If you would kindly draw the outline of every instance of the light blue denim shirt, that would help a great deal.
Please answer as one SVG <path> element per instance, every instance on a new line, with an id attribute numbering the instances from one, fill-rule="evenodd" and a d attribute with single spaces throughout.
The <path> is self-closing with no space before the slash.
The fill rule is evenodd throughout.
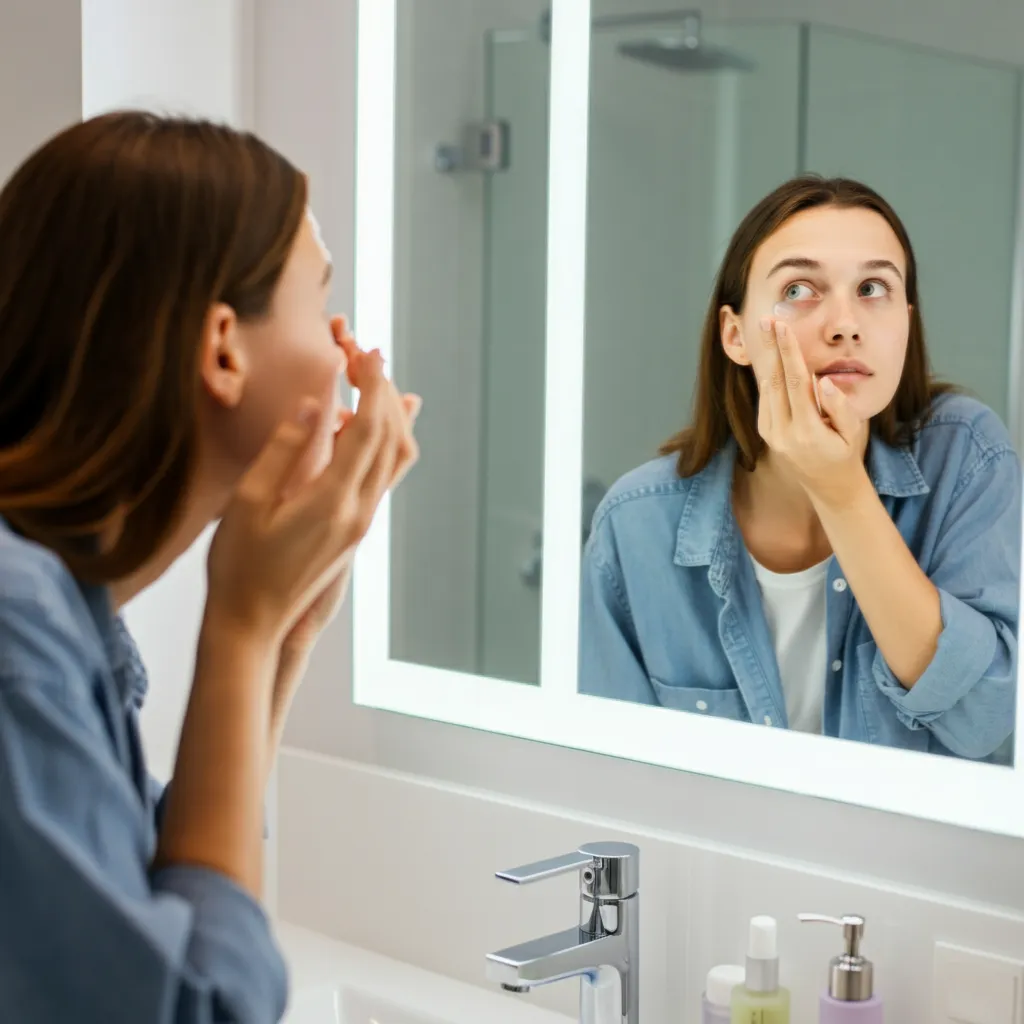
<path id="1" fill-rule="evenodd" d="M 147 773 L 139 736 L 138 715 L 147 684 L 138 652 L 120 618 L 113 616 L 107 589 L 79 585 L 53 553 L 16 535 L 0 518 L 0 1020 L 15 1022 L 74 1022 L 78 1024 L 270 1024 L 283 1016 L 287 995 L 287 971 L 261 906 L 245 891 L 220 873 L 193 865 L 151 870 L 162 806 L 161 789 Z"/>
<path id="2" fill-rule="evenodd" d="M 970 397 L 951 395 L 939 398 L 909 449 L 893 448 L 872 436 L 867 465 L 875 489 L 913 555 L 939 591 L 943 629 L 931 664 L 910 690 L 903 689 L 874 641 L 835 556 L 829 562 L 827 589 L 827 661 L 821 668 L 824 679 L 823 734 L 889 746 L 999 762 L 1010 760 L 1014 725 L 1022 508 L 1022 468 L 1003 424 L 991 410 Z M 613 486 L 596 513 L 584 556 L 581 605 L 580 692 L 784 728 L 788 726 L 782 683 L 752 564 L 732 513 L 731 492 L 736 453 L 733 442 L 691 479 L 678 478 L 675 457 L 660 458 L 630 473 Z"/>

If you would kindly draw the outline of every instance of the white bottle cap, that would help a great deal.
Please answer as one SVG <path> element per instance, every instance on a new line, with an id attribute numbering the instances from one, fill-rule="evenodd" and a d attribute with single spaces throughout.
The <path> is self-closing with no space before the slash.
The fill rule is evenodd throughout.
<path id="1" fill-rule="evenodd" d="M 743 985 L 745 978 L 745 969 L 738 965 L 719 965 L 711 969 L 707 977 L 706 988 L 706 998 L 708 1003 L 716 1007 L 730 1007 L 733 988 Z"/>
<path id="2" fill-rule="evenodd" d="M 778 929 L 776 920 L 769 916 L 755 916 L 750 922 L 748 957 L 753 959 L 768 960 L 774 960 L 778 957 L 777 936 Z"/>

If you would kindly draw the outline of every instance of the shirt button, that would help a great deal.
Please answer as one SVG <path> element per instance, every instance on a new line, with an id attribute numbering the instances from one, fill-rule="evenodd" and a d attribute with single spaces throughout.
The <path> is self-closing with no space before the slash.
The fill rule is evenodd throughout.
<path id="1" fill-rule="evenodd" d="M 843 661 L 837 659 L 832 662 L 831 667 L 833 672 L 837 672 L 841 670 L 843 665 Z"/>
<path id="2" fill-rule="evenodd" d="M 838 578 L 833 581 L 833 588 L 835 592 L 840 593 L 845 591 L 848 585 L 846 580 L 842 578 Z"/>
<path id="3" fill-rule="evenodd" d="M 773 725 L 771 715 L 766 715 L 764 718 L 764 724 L 769 727 Z"/>
<path id="4" fill-rule="evenodd" d="M 707 702 L 703 700 L 699 700 L 696 704 L 697 710 L 702 711 L 707 711 L 708 707 Z"/>

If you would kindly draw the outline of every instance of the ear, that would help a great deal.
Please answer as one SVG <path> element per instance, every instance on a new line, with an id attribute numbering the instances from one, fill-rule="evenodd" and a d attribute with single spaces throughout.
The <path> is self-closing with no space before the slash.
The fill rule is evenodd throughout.
<path id="1" fill-rule="evenodd" d="M 237 315 L 231 307 L 223 303 L 215 303 L 210 309 L 204 322 L 201 342 L 200 371 L 205 388 L 212 398 L 226 408 L 236 408 L 241 401 L 248 372 L 248 360 L 240 335 Z"/>
<path id="2" fill-rule="evenodd" d="M 731 306 L 722 306 L 719 312 L 720 334 L 723 349 L 728 358 L 739 365 L 750 366 L 751 360 L 747 352 L 744 340 L 741 320 Z"/>

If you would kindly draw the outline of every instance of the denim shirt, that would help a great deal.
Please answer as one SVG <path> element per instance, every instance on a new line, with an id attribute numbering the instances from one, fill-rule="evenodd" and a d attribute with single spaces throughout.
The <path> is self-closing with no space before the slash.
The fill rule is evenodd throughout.
<path id="1" fill-rule="evenodd" d="M 219 872 L 190 864 L 151 869 L 162 805 L 160 787 L 146 772 L 137 719 L 147 679 L 136 648 L 120 618 L 113 614 L 107 589 L 79 585 L 54 553 L 17 535 L 0 518 L 0 951 L 0 1018 L 20 1022 L 74 1021 L 78 1024 L 204 1024 L 227 1022 L 269 1024 L 283 1016 L 287 995 L 287 971 L 261 906 L 244 890 Z"/>
<path id="2" fill-rule="evenodd" d="M 949 395 L 939 398 L 909 448 L 894 448 L 872 435 L 866 464 L 877 494 L 913 555 L 940 594 L 942 629 L 932 662 L 909 691 L 900 685 L 875 642 L 835 556 L 829 560 L 827 590 L 827 662 L 820 667 L 824 680 L 823 735 L 999 763 L 1012 759 L 1022 518 L 1022 474 L 1006 430 L 994 412 L 967 396 Z M 731 498 L 736 449 L 733 441 L 693 478 L 680 479 L 673 456 L 643 465 L 616 483 L 598 508 L 584 554 L 581 605 L 580 692 L 783 728 L 788 726 L 782 682 L 751 561 L 733 514 Z"/>

